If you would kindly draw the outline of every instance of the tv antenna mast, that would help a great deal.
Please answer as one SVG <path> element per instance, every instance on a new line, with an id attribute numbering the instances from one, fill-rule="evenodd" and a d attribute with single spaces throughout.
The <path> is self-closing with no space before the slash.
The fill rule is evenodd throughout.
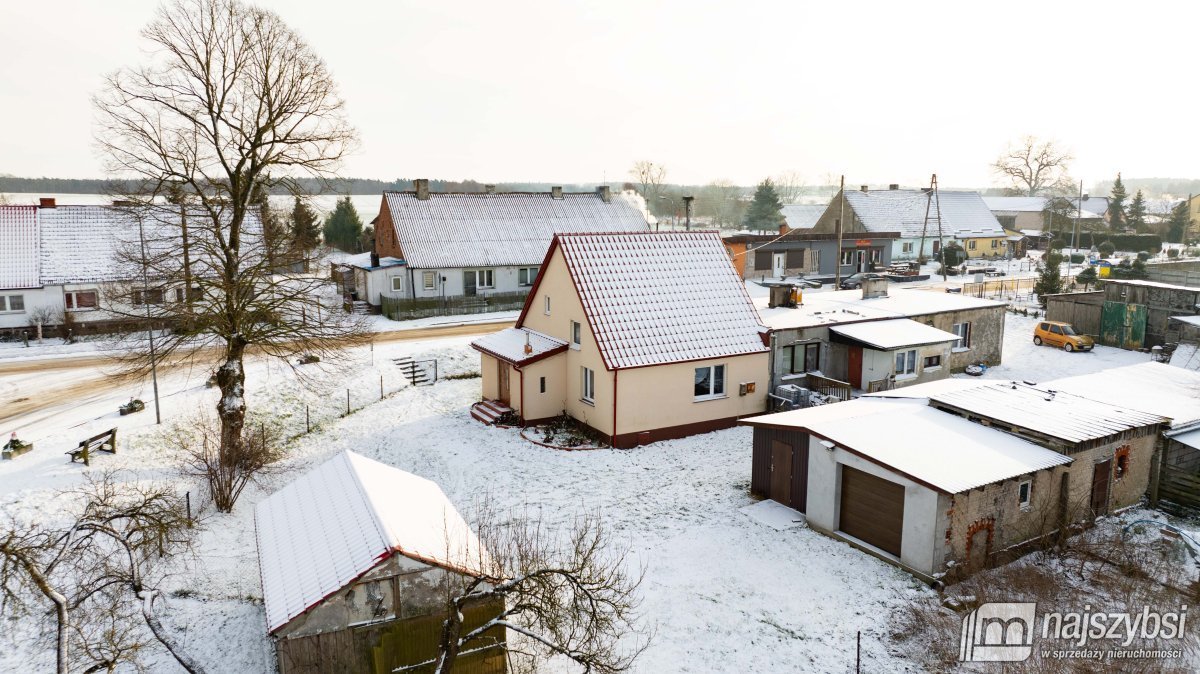
<path id="1" fill-rule="evenodd" d="M 936 244 L 938 249 L 936 255 L 939 259 L 944 283 L 947 279 L 944 251 L 942 221 L 939 201 L 937 175 L 932 173 L 930 186 L 927 191 L 927 200 L 918 256 L 918 262 L 924 261 L 924 245 L 928 229 L 931 206 L 935 209 L 935 215 L 937 222 L 938 239 Z"/>

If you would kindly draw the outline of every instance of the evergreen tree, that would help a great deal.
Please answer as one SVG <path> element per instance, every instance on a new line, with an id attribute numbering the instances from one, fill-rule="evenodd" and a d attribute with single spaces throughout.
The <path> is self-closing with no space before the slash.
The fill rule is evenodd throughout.
<path id="1" fill-rule="evenodd" d="M 1078 273 L 1075 279 L 1076 283 L 1082 284 L 1085 291 L 1093 284 L 1099 281 L 1095 266 L 1088 265 L 1085 269 Z"/>
<path id="2" fill-rule="evenodd" d="M 297 196 L 294 200 L 290 223 L 292 240 L 299 251 L 306 253 L 317 247 L 321 240 L 321 228 L 318 223 L 319 217 L 307 203 Z"/>
<path id="3" fill-rule="evenodd" d="M 1190 225 L 1188 203 L 1187 201 L 1182 201 L 1172 209 L 1171 213 L 1167 222 L 1166 237 L 1167 242 L 1180 243 L 1185 242 L 1185 238 Z"/>
<path id="4" fill-rule="evenodd" d="M 1127 197 L 1127 193 L 1122 182 L 1120 173 L 1118 173 L 1110 194 L 1109 215 L 1109 224 L 1111 229 L 1115 230 L 1124 226 L 1126 222 L 1125 201 Z"/>
<path id="5" fill-rule="evenodd" d="M 361 252 L 361 237 L 363 230 L 363 225 L 348 195 L 339 199 L 333 212 L 329 215 L 324 224 L 324 239 L 326 244 L 343 251 L 352 253 Z"/>
<path id="6" fill-rule="evenodd" d="M 1145 232 L 1147 228 L 1146 219 L 1147 210 L 1146 203 L 1142 190 L 1138 189 L 1128 208 L 1128 224 L 1133 227 L 1140 233 Z"/>
<path id="7" fill-rule="evenodd" d="M 747 210 L 743 225 L 749 229 L 777 229 L 784 223 L 785 219 L 781 211 L 782 203 L 772 181 L 768 178 L 758 184 L 752 202 Z"/>
<path id="8" fill-rule="evenodd" d="M 1062 292 L 1062 280 L 1060 270 L 1060 266 L 1063 260 L 1062 255 L 1056 250 L 1051 249 L 1045 254 L 1040 275 L 1034 289 L 1043 308 L 1046 304 L 1046 296 Z"/>

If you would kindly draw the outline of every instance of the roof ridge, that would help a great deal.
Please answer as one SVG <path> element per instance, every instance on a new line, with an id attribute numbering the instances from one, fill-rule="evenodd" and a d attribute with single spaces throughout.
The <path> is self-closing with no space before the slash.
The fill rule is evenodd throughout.
<path id="1" fill-rule="evenodd" d="M 377 531 L 386 544 L 389 551 L 395 551 L 398 546 L 397 535 L 384 524 L 374 503 L 368 496 L 368 490 L 360 475 L 356 465 L 351 457 L 366 458 L 357 453 L 347 449 L 338 456 L 343 458 L 358 488 L 358 492 L 371 517 Z"/>

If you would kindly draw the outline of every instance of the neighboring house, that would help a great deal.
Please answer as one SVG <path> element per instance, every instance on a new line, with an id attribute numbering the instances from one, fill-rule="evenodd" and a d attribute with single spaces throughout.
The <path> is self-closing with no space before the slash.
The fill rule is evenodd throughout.
<path id="1" fill-rule="evenodd" d="M 801 276 L 834 278 L 838 271 L 838 247 L 836 234 L 815 234 L 808 230 L 794 230 L 783 224 L 778 234 L 762 234 L 740 233 L 725 235 L 723 239 L 739 275 L 746 278 Z M 843 238 L 840 271 L 843 277 L 859 271 L 870 271 L 887 267 L 891 262 L 892 242 L 899 234 L 867 232 Z"/>
<path id="2" fill-rule="evenodd" d="M 280 674 L 316 671 L 385 672 L 434 657 L 447 599 L 447 584 L 462 576 L 479 577 L 488 560 L 474 533 L 435 483 L 346 450 L 257 503 L 254 513 L 260 571 L 268 632 L 275 642 Z M 499 648 L 472 656 L 473 672 L 505 672 L 505 650 Z M 475 605 L 466 612 L 467 622 L 481 623 L 496 606 Z M 496 639 L 504 641 L 504 628 L 497 628 Z"/>
<path id="3" fill-rule="evenodd" d="M 1078 332 L 1096 337 L 1098 342 L 1105 345 L 1128 349 L 1149 348 L 1167 343 L 1173 317 L 1200 314 L 1200 288 L 1143 280 L 1114 279 L 1106 281 L 1102 290 L 1089 292 L 1051 295 L 1047 297 L 1046 320 L 1070 322 Z"/>
<path id="4" fill-rule="evenodd" d="M 1165 418 L 1052 390 L 1013 382 L 946 388 L 928 398 L 868 397 L 849 402 L 755 417 L 742 422 L 754 427 L 751 491 L 805 512 L 808 525 L 899 565 L 924 578 L 969 573 L 1021 552 L 1023 547 L 1066 527 L 1136 503 L 1147 492 L 1156 439 Z"/>
<path id="5" fill-rule="evenodd" d="M 13 333 L 33 328 L 36 312 L 43 311 L 52 315 L 49 323 L 54 329 L 67 325 L 76 333 L 109 330 L 128 323 L 146 306 L 183 300 L 184 287 L 166 287 L 151 280 L 148 292 L 140 291 L 142 268 L 136 261 L 140 246 L 139 224 L 151 249 L 169 246 L 178 238 L 180 215 L 173 208 L 90 205 L 80 206 L 58 205 L 55 199 L 43 198 L 38 206 L 0 206 L 0 331 Z M 246 232 L 259 232 L 258 216 L 247 214 Z M 198 254 L 191 259 L 197 274 L 205 273 Z M 169 256 L 180 257 L 173 249 L 166 250 Z"/>
<path id="6" fill-rule="evenodd" d="M 431 193 L 426 180 L 415 180 L 413 192 L 384 192 L 378 217 L 374 218 L 376 263 L 357 263 L 356 299 L 380 306 L 382 297 L 420 301 L 482 296 L 512 296 L 518 300 L 530 290 L 551 240 L 556 233 L 646 231 L 649 225 L 640 198 L 630 194 L 612 195 L 607 185 L 586 193 L 565 193 L 559 186 L 546 193 Z"/>
<path id="7" fill-rule="evenodd" d="M 771 332 L 771 392 L 784 383 L 805 386 L 810 374 L 846 383 L 850 388 L 868 391 L 908 385 L 944 378 L 977 362 L 996 366 L 1001 360 L 1004 331 L 1005 303 L 936 291 L 890 287 L 886 281 L 867 281 L 861 290 L 806 293 L 799 307 L 760 307 L 760 313 Z"/>
<path id="8" fill-rule="evenodd" d="M 828 204 L 784 204 L 781 210 L 787 227 L 793 230 L 807 230 L 814 227 L 827 208 Z"/>
<path id="9" fill-rule="evenodd" d="M 1047 210 L 1047 198 L 1040 196 L 992 197 L 982 197 L 987 206 L 1003 227 L 1020 231 L 1031 237 L 1037 238 L 1037 235 L 1047 230 L 1051 215 Z M 1079 201 L 1078 197 L 1069 199 L 1072 209 L 1071 213 L 1072 217 L 1078 216 L 1081 231 L 1091 230 L 1105 225 L 1109 199 L 1105 197 L 1088 197 L 1084 199 L 1082 209 L 1078 207 Z"/>
<path id="10" fill-rule="evenodd" d="M 716 232 L 617 233 L 613 234 L 556 234 L 516 326 L 475 340 L 471 345 L 481 353 L 482 393 L 491 414 L 476 409 L 477 419 L 494 420 L 498 412 L 510 411 L 522 424 L 537 424 L 565 413 L 608 438 L 613 446 L 621 448 L 733 426 L 739 418 L 765 411 L 768 358 L 765 329 Z"/>
<path id="11" fill-rule="evenodd" d="M 977 192 L 967 191 L 916 189 L 900 189 L 894 185 L 886 190 L 868 190 L 865 185 L 859 190 L 845 190 L 845 222 L 843 226 L 844 238 L 849 239 L 859 232 L 899 232 L 900 237 L 893 242 L 892 260 L 914 260 L 921 256 L 932 258 L 951 240 L 957 240 L 970 258 L 1003 256 L 1007 253 L 1006 233 Z M 839 214 L 839 197 L 835 197 L 812 230 L 816 233 L 836 233 Z"/>

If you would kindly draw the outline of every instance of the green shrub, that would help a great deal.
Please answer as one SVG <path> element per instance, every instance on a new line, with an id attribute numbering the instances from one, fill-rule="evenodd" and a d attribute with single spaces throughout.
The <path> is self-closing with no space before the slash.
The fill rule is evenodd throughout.
<path id="1" fill-rule="evenodd" d="M 1170 259 L 1174 259 L 1179 257 L 1180 251 L 1176 248 L 1172 248 L 1167 251 L 1167 257 Z"/>
<path id="2" fill-rule="evenodd" d="M 1072 263 L 1079 264 L 1084 262 L 1086 258 L 1084 254 L 1078 253 L 1074 253 L 1070 255 L 1070 260 Z"/>
<path id="3" fill-rule="evenodd" d="M 1098 245 L 1098 249 L 1101 254 L 1106 257 L 1111 256 L 1115 252 L 1115 248 L 1114 244 L 1108 241 L 1104 241 Z"/>
<path id="4" fill-rule="evenodd" d="M 1147 261 L 1150 257 L 1150 253 L 1145 251 L 1137 252 L 1137 259 L 1143 262 Z"/>

